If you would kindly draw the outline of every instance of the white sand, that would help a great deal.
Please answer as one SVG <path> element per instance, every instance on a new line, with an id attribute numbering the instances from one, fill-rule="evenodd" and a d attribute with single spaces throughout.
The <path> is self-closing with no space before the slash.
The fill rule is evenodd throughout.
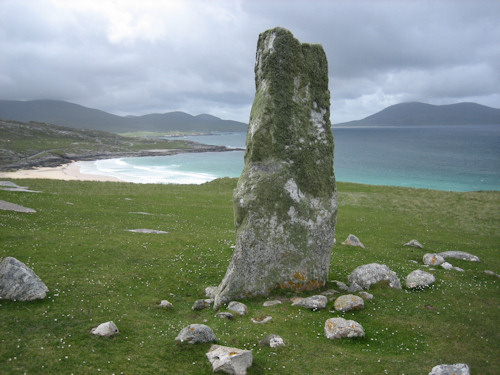
<path id="1" fill-rule="evenodd" d="M 56 167 L 44 167 L 28 170 L 20 170 L 13 172 L 0 172 L 0 178 L 10 178 L 14 179 L 19 178 L 31 178 L 54 179 L 70 181 L 68 180 L 93 181 L 106 181 L 123 182 L 123 181 L 115 177 L 99 175 L 85 174 L 80 172 L 80 166 L 78 162 L 73 162 L 71 163 Z"/>

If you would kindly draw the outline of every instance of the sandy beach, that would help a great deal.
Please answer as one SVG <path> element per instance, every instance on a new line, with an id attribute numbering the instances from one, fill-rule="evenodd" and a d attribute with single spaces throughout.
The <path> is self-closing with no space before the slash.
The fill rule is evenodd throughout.
<path id="1" fill-rule="evenodd" d="M 28 178 L 55 179 L 61 180 L 98 181 L 104 181 L 123 182 L 123 181 L 115 177 L 99 175 L 85 174 L 80 172 L 80 166 L 79 162 L 71 162 L 73 163 L 66 164 L 56 167 L 43 167 L 27 170 L 20 170 L 13 172 L 0 172 L 0 178 L 9 178 L 13 179 Z"/>

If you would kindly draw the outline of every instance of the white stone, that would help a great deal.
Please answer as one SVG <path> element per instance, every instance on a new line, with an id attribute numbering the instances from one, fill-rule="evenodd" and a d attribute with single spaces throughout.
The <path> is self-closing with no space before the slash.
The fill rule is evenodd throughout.
<path id="1" fill-rule="evenodd" d="M 217 287 L 215 286 L 210 286 L 205 288 L 205 295 L 206 297 L 211 299 L 215 298 L 216 293 L 217 291 Z"/>
<path id="2" fill-rule="evenodd" d="M 415 247 L 423 249 L 424 247 L 420 242 L 414 239 L 412 240 L 411 240 L 407 243 L 404 245 L 407 246 Z"/>
<path id="3" fill-rule="evenodd" d="M 423 256 L 423 263 L 427 265 L 436 266 L 438 266 L 445 262 L 445 260 L 442 256 L 435 254 L 428 253 Z"/>
<path id="4" fill-rule="evenodd" d="M 363 298 L 360 297 L 355 295 L 349 294 L 347 295 L 343 295 L 339 297 L 335 300 L 334 305 L 335 310 L 340 311 L 347 311 L 356 310 L 364 308 L 364 302 Z"/>
<path id="5" fill-rule="evenodd" d="M 343 338 L 364 337 L 365 333 L 363 327 L 358 323 L 352 320 L 347 320 L 343 318 L 329 318 L 325 323 L 325 329 L 324 327 L 325 334 L 328 339 L 339 339 Z"/>
<path id="6" fill-rule="evenodd" d="M 372 285 L 386 280 L 391 288 L 401 289 L 401 284 L 395 272 L 391 270 L 385 265 L 380 264 L 376 263 L 372 263 L 357 267 L 348 277 L 349 283 L 351 284 L 351 288 L 355 284 L 359 285 L 363 289 L 367 290 Z"/>
<path id="7" fill-rule="evenodd" d="M 161 300 L 159 305 L 157 306 L 162 307 L 166 307 L 170 308 L 174 305 L 167 300 Z"/>
<path id="8" fill-rule="evenodd" d="M 273 319 L 272 316 L 265 316 L 263 317 L 251 318 L 251 321 L 256 324 L 262 324 L 270 322 Z"/>
<path id="9" fill-rule="evenodd" d="M 438 365 L 432 368 L 431 373 L 430 371 L 429 375 L 470 375 L 470 370 L 468 365 L 466 364 L 460 363 L 459 363 L 451 365 L 445 364 Z"/>
<path id="10" fill-rule="evenodd" d="M 46 294 L 49 290 L 40 278 L 28 267 L 22 262 L 12 257 L 6 257 L 0 264 L 0 300 L 2 299 L 18 301 L 29 301 L 46 298 Z"/>
<path id="11" fill-rule="evenodd" d="M 181 343 L 186 342 L 190 344 L 199 343 L 204 343 L 216 341 L 217 339 L 212 329 L 204 324 L 191 324 L 180 331 L 175 340 L 181 342 Z"/>
<path id="12" fill-rule="evenodd" d="M 271 334 L 259 341 L 259 345 L 262 346 L 268 346 L 272 348 L 275 348 L 281 346 L 285 346 L 285 342 L 284 342 L 283 338 L 278 335 L 274 334 Z"/>
<path id="13" fill-rule="evenodd" d="M 215 316 L 216 317 L 223 319 L 231 320 L 234 317 L 232 313 L 226 312 L 218 312 L 220 313 L 216 313 Z"/>
<path id="14" fill-rule="evenodd" d="M 441 267 L 444 269 L 448 270 L 453 269 L 453 265 L 448 262 L 445 261 L 445 262 L 441 264 Z"/>
<path id="15" fill-rule="evenodd" d="M 283 303 L 279 300 L 272 300 L 268 301 L 265 301 L 263 304 L 264 307 L 268 307 L 282 304 Z"/>
<path id="16" fill-rule="evenodd" d="M 232 311 L 240 315 L 245 315 L 248 313 L 248 309 L 246 305 L 240 302 L 235 301 L 231 301 L 228 305 L 227 309 Z"/>
<path id="17" fill-rule="evenodd" d="M 103 323 L 96 327 L 91 330 L 91 333 L 95 335 L 102 336 L 109 336 L 114 335 L 119 333 L 119 331 L 117 327 L 113 321 L 109 321 L 104 323 Z"/>
<path id="18" fill-rule="evenodd" d="M 454 258 L 463 260 L 476 262 L 480 262 L 480 261 L 479 257 L 463 251 L 445 251 L 437 254 L 439 255 L 446 259 L 447 258 Z"/>
<path id="19" fill-rule="evenodd" d="M 310 297 L 304 298 L 297 298 L 292 304 L 292 306 L 299 306 L 307 308 L 313 310 L 323 309 L 326 308 L 326 305 L 328 301 L 327 297 L 322 295 L 315 295 Z"/>
<path id="20" fill-rule="evenodd" d="M 409 288 L 424 288 L 436 281 L 435 276 L 427 272 L 420 270 L 416 270 L 414 271 L 413 271 L 407 276 L 406 281 L 406 287 Z"/>
<path id="21" fill-rule="evenodd" d="M 220 371 L 228 374 L 241 375 L 245 375 L 247 372 L 247 368 L 252 365 L 253 359 L 252 351 L 217 345 L 212 345 L 209 351 L 205 354 L 212 365 L 213 372 L 217 372 Z"/>
<path id="22" fill-rule="evenodd" d="M 358 247 L 365 248 L 365 247 L 361 241 L 355 235 L 351 234 L 349 234 L 349 235 L 345 241 L 341 243 L 344 245 L 354 246 Z"/>
<path id="23" fill-rule="evenodd" d="M 361 297 L 365 300 L 372 300 L 374 298 L 373 294 L 363 291 L 362 291 L 358 293 L 360 297 Z"/>

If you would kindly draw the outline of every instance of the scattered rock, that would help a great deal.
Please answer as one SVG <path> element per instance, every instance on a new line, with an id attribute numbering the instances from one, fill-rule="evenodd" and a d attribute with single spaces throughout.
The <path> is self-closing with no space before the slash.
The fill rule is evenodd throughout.
<path id="1" fill-rule="evenodd" d="M 149 229 L 128 229 L 130 230 L 126 230 L 126 231 L 138 233 L 153 234 L 166 234 L 169 232 L 159 230 Z"/>
<path id="2" fill-rule="evenodd" d="M 327 290 L 321 293 L 323 295 L 328 297 L 332 296 L 336 294 L 340 294 L 338 293 L 340 292 L 334 289 L 330 289 L 328 290 Z"/>
<path id="3" fill-rule="evenodd" d="M 465 272 L 462 268 L 458 267 L 453 267 L 454 270 L 461 272 Z"/>
<path id="4" fill-rule="evenodd" d="M 497 276 L 495 277 L 500 278 L 500 275 L 490 270 L 485 270 L 484 273 L 485 273 L 492 276 Z"/>
<path id="5" fill-rule="evenodd" d="M 235 301 L 231 301 L 228 305 L 227 309 L 232 311 L 242 316 L 242 315 L 246 315 L 248 313 L 248 309 L 246 305 L 240 302 Z"/>
<path id="6" fill-rule="evenodd" d="M 207 298 L 214 299 L 216 294 L 217 289 L 218 288 L 214 286 L 210 286 L 205 288 L 205 295 Z"/>
<path id="7" fill-rule="evenodd" d="M 264 307 L 268 307 L 282 304 L 283 303 L 279 300 L 272 300 L 268 301 L 265 301 L 263 304 Z"/>
<path id="8" fill-rule="evenodd" d="M 145 212 L 130 212 L 128 213 L 133 214 L 148 215 L 153 215 L 153 214 Z"/>
<path id="9" fill-rule="evenodd" d="M 262 346 L 267 346 L 273 348 L 281 346 L 285 346 L 285 343 L 283 339 L 279 335 L 275 334 L 270 334 L 264 338 L 259 341 L 259 345 Z"/>
<path id="10" fill-rule="evenodd" d="M 228 312 L 218 312 L 220 313 L 216 313 L 215 316 L 216 317 L 229 320 L 233 319 L 233 314 Z"/>
<path id="11" fill-rule="evenodd" d="M 325 329 L 324 327 L 325 334 L 328 339 L 339 339 L 343 338 L 364 337 L 365 333 L 363 327 L 358 323 L 352 320 L 347 320 L 343 318 L 329 318 L 325 323 Z"/>
<path id="12" fill-rule="evenodd" d="M 349 235 L 345 241 L 341 243 L 344 245 L 354 246 L 358 247 L 365 248 L 365 247 L 361 241 L 355 235 L 351 234 L 349 234 Z"/>
<path id="13" fill-rule="evenodd" d="M 256 324 L 263 324 L 272 321 L 272 317 L 270 316 L 263 316 L 261 317 L 251 318 L 251 321 Z"/>
<path id="14" fill-rule="evenodd" d="M 447 258 L 454 258 L 469 261 L 476 262 L 480 262 L 480 258 L 476 256 L 466 252 L 460 251 L 446 251 L 440 253 L 436 254 L 439 255 L 446 259 Z"/>
<path id="15" fill-rule="evenodd" d="M 335 300 L 334 305 L 335 310 L 340 311 L 345 311 L 358 310 L 364 308 L 364 302 L 363 298 L 360 297 L 355 295 L 349 294 L 348 295 L 344 295 L 339 297 Z"/>
<path id="16" fill-rule="evenodd" d="M 247 368 L 252 365 L 253 359 L 252 351 L 217 345 L 212 345 L 209 351 L 205 354 L 212 365 L 213 372 L 217 372 L 220 371 L 228 374 L 241 375 L 245 375 L 247 372 Z"/>
<path id="17" fill-rule="evenodd" d="M 91 329 L 91 334 L 97 335 L 100 336 L 111 336 L 119 333 L 119 331 L 117 327 L 113 321 L 110 321 L 103 323 L 96 327 Z"/>
<path id="18" fill-rule="evenodd" d="M 445 260 L 441 255 L 428 253 L 423 256 L 423 263 L 427 265 L 437 266 L 442 264 L 446 261 Z"/>
<path id="19" fill-rule="evenodd" d="M 357 267 L 348 277 L 349 282 L 352 288 L 356 284 L 360 287 L 365 290 L 369 289 L 371 285 L 384 281 L 388 282 L 389 287 L 399 289 L 401 289 L 401 284 L 395 272 L 389 269 L 386 265 L 382 265 L 377 263 L 372 263 Z"/>
<path id="20" fill-rule="evenodd" d="M 275 28 L 260 34 L 257 46 L 255 72 L 256 94 L 249 120 L 245 165 L 233 194 L 236 241 L 233 257 L 215 298 L 214 308 L 228 301 L 249 296 L 268 295 L 271 290 L 277 288 L 298 291 L 317 289 L 325 285 L 329 273 L 337 210 L 337 204 L 333 160 L 333 137 L 330 121 L 330 96 L 328 88 L 328 65 L 323 48 L 317 44 L 301 44 L 287 29 Z"/>
<path id="21" fill-rule="evenodd" d="M 448 262 L 446 262 L 446 261 L 442 263 L 441 266 L 444 269 L 448 270 L 453 269 L 453 265 Z"/>
<path id="22" fill-rule="evenodd" d="M 299 298 L 295 300 L 292 304 L 292 306 L 299 306 L 307 308 L 313 310 L 323 309 L 326 308 L 326 307 L 328 300 L 326 296 L 322 295 L 315 295 L 310 297 L 304 298 Z"/>
<path id="23" fill-rule="evenodd" d="M 181 343 L 186 342 L 190 344 L 199 343 L 204 343 L 216 341 L 217 339 L 214 333 L 211 328 L 203 324 L 192 324 L 182 329 L 175 339 L 175 341 L 180 341 Z"/>
<path id="24" fill-rule="evenodd" d="M 195 301 L 192 307 L 192 310 L 202 310 L 206 308 L 210 307 L 213 301 L 212 299 L 200 299 Z"/>
<path id="25" fill-rule="evenodd" d="M 3 299 L 18 301 L 30 301 L 38 299 L 42 299 L 46 297 L 46 293 L 49 291 L 47 287 L 39 277 L 28 267 L 23 263 L 15 258 L 6 256 L 0 264 L 0 300 Z"/>
<path id="26" fill-rule="evenodd" d="M 423 249 L 424 247 L 420 242 L 414 239 L 410 241 L 403 246 L 409 246 Z"/>
<path id="27" fill-rule="evenodd" d="M 406 287 L 409 288 L 424 288 L 428 286 L 433 283 L 435 280 L 435 276 L 427 272 L 420 270 L 416 270 L 414 271 L 413 271 L 407 276 L 406 281 Z"/>
<path id="28" fill-rule="evenodd" d="M 0 210 L 12 211 L 24 213 L 36 213 L 36 210 L 12 203 L 6 201 L 0 200 Z"/>
<path id="29" fill-rule="evenodd" d="M 470 375 L 470 370 L 468 365 L 466 364 L 460 363 L 459 363 L 451 365 L 445 364 L 438 365 L 432 368 L 431 373 L 430 371 L 429 375 Z"/>
<path id="30" fill-rule="evenodd" d="M 365 291 L 361 291 L 357 294 L 359 294 L 359 296 L 365 300 L 372 300 L 374 298 L 373 294 L 371 294 Z"/>
<path id="31" fill-rule="evenodd" d="M 341 291 L 347 291 L 349 289 L 347 285 L 344 283 L 340 281 L 336 280 L 332 280 L 331 282 L 336 284 L 337 286 L 340 290 Z"/>
<path id="32" fill-rule="evenodd" d="M 173 306 L 174 305 L 167 300 L 161 300 L 159 305 L 157 306 L 161 307 L 172 308 Z"/>

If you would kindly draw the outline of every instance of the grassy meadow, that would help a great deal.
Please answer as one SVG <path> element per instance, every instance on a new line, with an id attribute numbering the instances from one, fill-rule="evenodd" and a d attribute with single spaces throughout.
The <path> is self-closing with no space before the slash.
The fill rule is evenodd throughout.
<path id="1" fill-rule="evenodd" d="M 196 299 L 204 298 L 204 288 L 220 283 L 231 257 L 234 240 L 232 193 L 236 179 L 221 179 L 202 185 L 148 185 L 107 182 L 68 182 L 52 180 L 14 180 L 40 193 L 0 191 L 0 199 L 35 209 L 33 214 L 0 211 L 0 257 L 13 256 L 30 266 L 51 290 L 46 299 L 32 302 L 0 301 L 0 374 L 210 374 L 211 367 L 205 355 L 211 344 L 179 344 L 173 340 L 182 328 L 192 323 L 205 323 L 214 330 L 219 344 L 253 350 L 254 362 L 248 374 L 427 374 L 436 364 L 465 362 L 470 365 L 472 374 L 498 374 L 500 370 L 500 278 L 483 273 L 488 269 L 500 274 L 500 192 L 479 192 L 461 193 L 338 183 L 339 213 L 329 279 L 346 282 L 350 272 L 359 265 L 374 262 L 386 264 L 403 280 L 414 269 L 426 269 L 421 262 L 424 253 L 451 250 L 467 251 L 482 258 L 480 264 L 451 259 L 453 265 L 463 268 L 465 272 L 437 268 L 432 271 L 437 280 L 431 288 L 422 291 L 394 290 L 377 287 L 369 291 L 375 296 L 362 310 L 343 313 L 335 312 L 331 301 L 326 310 L 314 312 L 286 304 L 262 308 L 265 297 L 244 301 L 249 306 L 249 315 L 229 321 L 214 317 L 214 310 L 193 311 L 191 307 Z M 324 321 L 337 315 L 363 324 L 366 334 L 365 338 L 330 341 L 324 335 Z M 89 335 L 90 328 L 110 320 L 117 324 L 121 334 L 108 338 Z M 287 346 L 274 349 L 258 346 L 258 340 L 271 333 L 280 334 Z M 351 233 L 359 237 L 367 249 L 339 245 Z M 169 234 L 144 234 L 125 231 L 140 228 L 163 230 Z M 425 250 L 405 247 L 404 243 L 415 238 L 425 246 Z M 271 314 L 272 322 L 260 325 L 249 319 Z M 163 309 L 156 306 L 163 298 L 173 302 L 174 309 Z M 294 297 L 293 292 L 281 291 L 270 297 Z"/>

